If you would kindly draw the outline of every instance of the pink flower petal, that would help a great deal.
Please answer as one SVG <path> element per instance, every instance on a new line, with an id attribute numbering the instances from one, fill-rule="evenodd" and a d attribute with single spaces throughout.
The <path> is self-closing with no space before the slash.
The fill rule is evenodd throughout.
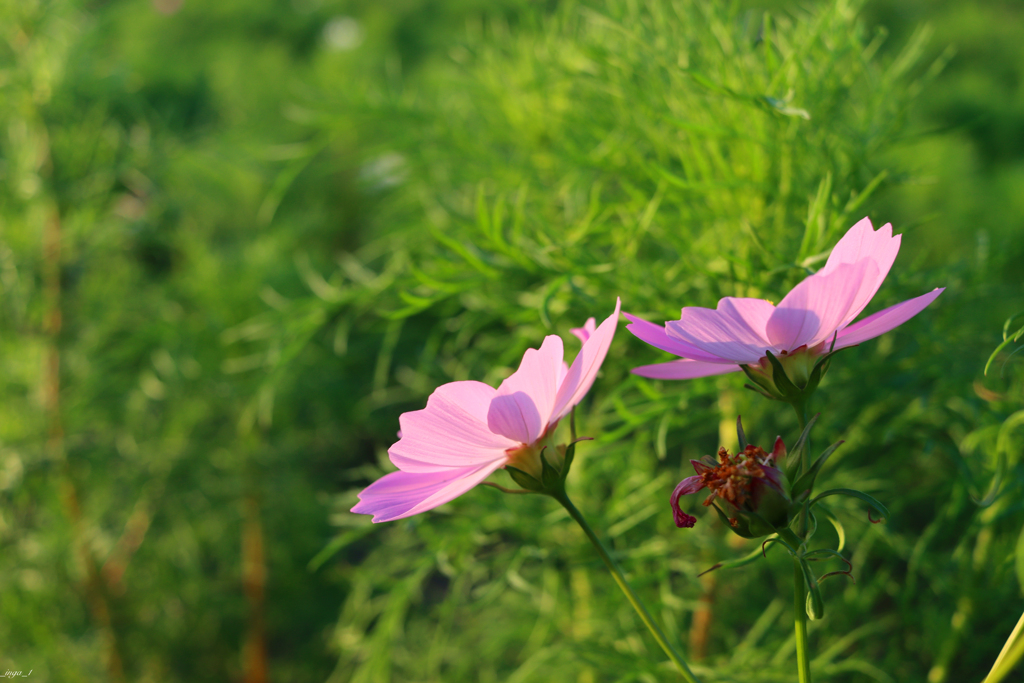
<path id="1" fill-rule="evenodd" d="M 436 389 L 428 399 L 426 408 L 402 414 L 400 418 L 401 430 L 400 440 L 389 448 L 389 455 L 393 463 L 401 469 L 410 472 L 430 472 L 455 467 L 475 466 L 501 456 L 507 448 L 514 447 L 519 443 L 492 432 L 486 423 L 488 407 L 497 392 L 494 388 L 480 382 L 460 381 L 446 384 Z"/>
<path id="2" fill-rule="evenodd" d="M 828 274 L 842 263 L 856 263 L 862 260 L 870 260 L 874 262 L 878 270 L 876 277 L 871 281 L 865 283 L 852 305 L 847 315 L 840 323 L 839 330 L 851 322 L 869 303 L 886 277 L 898 253 L 901 242 L 901 236 L 892 236 L 892 224 L 886 224 L 875 232 L 869 218 L 864 218 L 852 227 L 840 240 L 832 251 L 825 266 L 818 273 L 823 275 Z"/>
<path id="3" fill-rule="evenodd" d="M 781 436 L 778 436 L 774 444 L 773 449 L 767 460 L 770 465 L 775 466 L 786 458 L 787 452 L 785 445 Z"/>
<path id="4" fill-rule="evenodd" d="M 918 314 L 931 303 L 943 292 L 945 288 L 936 288 L 931 292 L 895 305 L 878 312 L 846 328 L 839 333 L 836 344 L 837 349 L 853 346 L 874 338 L 891 330 L 907 321 Z"/>
<path id="5" fill-rule="evenodd" d="M 455 498 L 477 485 L 505 463 L 505 458 L 474 467 L 453 468 L 427 473 L 394 472 L 386 475 L 369 486 L 359 494 L 360 501 L 350 511 L 357 513 L 374 515 L 373 522 L 378 523 L 403 518 L 434 508 Z"/>
<path id="6" fill-rule="evenodd" d="M 727 297 L 721 299 L 715 310 L 699 307 L 686 307 L 682 309 L 680 320 L 667 322 L 666 327 L 668 335 L 696 347 L 707 354 L 739 364 L 756 363 L 764 354 L 765 349 L 771 346 L 765 333 L 766 325 L 775 310 L 771 303 L 760 299 Z"/>
<path id="7" fill-rule="evenodd" d="M 710 470 L 714 468 L 710 465 L 700 460 L 691 459 L 690 462 L 699 476 Z M 713 458 L 710 456 L 703 456 L 709 459 L 713 461 Z"/>
<path id="8" fill-rule="evenodd" d="M 569 331 L 582 341 L 584 344 L 594 332 L 596 328 L 596 321 L 594 317 L 589 317 L 582 328 L 573 328 Z"/>
<path id="9" fill-rule="evenodd" d="M 539 349 L 527 349 L 518 370 L 502 382 L 490 404 L 487 415 L 487 424 L 491 431 L 528 445 L 538 439 L 546 428 L 551 418 L 558 388 L 558 380 L 563 360 L 563 342 L 557 335 L 548 335 Z"/>
<path id="10" fill-rule="evenodd" d="M 621 300 L 617 298 L 614 312 L 601 323 L 583 346 L 570 367 L 569 371 L 559 387 L 551 417 L 552 422 L 559 419 L 569 412 L 573 406 L 579 403 L 589 390 L 595 380 L 612 342 L 616 328 L 621 307 Z"/>
<path id="11" fill-rule="evenodd" d="M 789 292 L 772 314 L 766 325 L 766 332 L 772 346 L 779 351 L 792 351 L 804 345 L 813 346 L 831 337 L 839 327 L 864 289 L 873 283 L 878 269 L 872 260 L 863 260 L 856 263 L 840 263 L 827 274 L 817 273 L 806 278 Z"/>
<path id="12" fill-rule="evenodd" d="M 675 524 L 679 528 L 692 528 L 696 522 L 696 518 L 682 511 L 679 506 L 679 498 L 683 495 L 694 493 L 704 487 L 703 479 L 700 475 L 689 477 L 681 481 L 675 488 L 670 498 L 670 504 L 673 512 Z"/>
<path id="13" fill-rule="evenodd" d="M 632 369 L 631 372 L 639 376 L 655 379 L 666 379 L 670 380 L 691 379 L 739 371 L 741 368 L 738 364 L 720 362 L 714 363 L 686 359 L 642 366 Z"/>
<path id="14" fill-rule="evenodd" d="M 710 362 L 722 362 L 723 359 L 703 351 L 694 346 L 674 337 L 669 336 L 664 325 L 657 325 L 625 312 L 623 314 L 631 323 L 625 327 L 630 333 L 651 346 L 685 358 Z"/>
<path id="15" fill-rule="evenodd" d="M 682 495 L 689 495 L 697 492 L 705 487 L 702 475 L 698 474 L 683 479 L 675 488 L 672 495 L 672 501 L 674 505 Z"/>

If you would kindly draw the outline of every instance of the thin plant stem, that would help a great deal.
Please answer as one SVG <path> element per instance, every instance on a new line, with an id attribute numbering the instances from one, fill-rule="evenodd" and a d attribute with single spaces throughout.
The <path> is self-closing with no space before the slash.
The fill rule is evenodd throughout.
<path id="1" fill-rule="evenodd" d="M 807 630 L 806 592 L 805 579 L 799 556 L 805 551 L 803 547 L 806 528 L 802 529 L 800 537 L 789 528 L 779 529 L 779 537 L 792 546 L 794 574 L 794 618 L 795 640 L 798 668 L 798 683 L 811 683 L 810 661 Z M 808 512 L 805 504 L 803 516 L 802 526 L 806 527 Z"/>
<path id="2" fill-rule="evenodd" d="M 621 569 L 593 530 L 564 492 L 554 496 L 565 508 L 582 529 L 589 539 L 608 568 L 617 584 L 660 646 L 688 683 L 700 683 L 682 658 L 671 644 L 627 581 Z"/>
<path id="3" fill-rule="evenodd" d="M 808 434 L 803 444 L 799 455 L 798 476 L 804 472 L 809 466 L 808 464 L 810 449 L 810 434 Z M 798 403 L 791 404 L 796 412 L 799 426 L 802 434 L 806 426 L 807 422 L 807 398 Z M 805 500 L 804 508 L 800 524 L 800 538 L 802 539 L 806 536 L 809 522 L 808 517 L 809 514 Z"/>
<path id="4" fill-rule="evenodd" d="M 806 396 L 799 404 L 795 403 L 791 404 L 795 410 L 801 432 L 805 429 L 807 422 L 807 400 Z M 802 473 L 808 466 L 807 460 L 809 459 L 810 445 L 810 436 L 809 433 L 804 443 L 800 454 L 799 467 L 799 472 Z"/>
<path id="5" fill-rule="evenodd" d="M 806 600 L 804 578 L 799 560 L 795 556 L 793 560 L 794 570 L 794 617 L 796 650 L 798 665 L 798 683 L 811 683 L 811 678 L 807 629 L 807 618 L 805 602 Z"/>

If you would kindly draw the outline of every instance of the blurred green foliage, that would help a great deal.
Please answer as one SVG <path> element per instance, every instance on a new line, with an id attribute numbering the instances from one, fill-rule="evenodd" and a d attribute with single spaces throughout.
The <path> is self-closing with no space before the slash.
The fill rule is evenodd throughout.
<path id="1" fill-rule="evenodd" d="M 621 295 L 626 310 L 658 322 L 726 295 L 779 297 L 823 260 L 840 233 L 865 213 L 905 234 L 902 253 L 871 311 L 942 285 L 949 288 L 932 308 L 896 332 L 839 355 L 819 394 L 817 443 L 846 439 L 823 473 L 822 487 L 856 486 L 879 498 L 894 513 L 886 525 L 869 525 L 864 510 L 835 504 L 858 585 L 825 582 L 826 618 L 811 628 L 815 667 L 823 681 L 980 680 L 1019 616 L 1021 361 L 1008 346 L 985 378 L 981 372 L 1005 319 L 1024 308 L 1020 284 L 1024 104 L 1020 99 L 1024 12 L 1010 2 L 755 3 L 479 0 L 123 2 L 8 0 L 0 4 L 0 314 L 3 326 L 0 419 L 0 666 L 52 680 L 257 681 L 265 663 L 271 679 L 295 681 L 653 681 L 671 676 L 579 531 L 551 501 L 481 488 L 431 513 L 376 528 L 348 511 L 358 490 L 385 471 L 399 412 L 419 408 L 437 383 L 468 377 L 496 384 L 545 333 L 566 334 L 589 316 L 605 317 Z M 579 412 L 581 432 L 599 437 L 580 446 L 569 486 L 576 503 L 609 538 L 647 603 L 709 681 L 793 680 L 787 561 L 779 552 L 750 566 L 695 577 L 712 563 L 747 554 L 709 514 L 691 532 L 673 528 L 666 499 L 690 459 L 732 444 L 737 413 L 754 443 L 796 437 L 795 420 L 726 377 L 683 383 L 641 381 L 628 368 L 662 359 L 621 328 L 602 375 Z M 837 534 L 822 528 L 819 543 L 835 547 Z"/>

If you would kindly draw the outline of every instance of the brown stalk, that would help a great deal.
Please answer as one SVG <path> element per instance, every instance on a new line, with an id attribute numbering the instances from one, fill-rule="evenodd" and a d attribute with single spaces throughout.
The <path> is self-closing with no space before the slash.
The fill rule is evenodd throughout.
<path id="1" fill-rule="evenodd" d="M 244 592 L 249 606 L 249 628 L 243 653 L 244 683 L 267 683 L 267 662 L 264 609 L 266 574 L 263 536 L 258 498 L 254 495 L 247 495 L 244 502 L 244 526 L 242 540 L 242 580 Z"/>
<path id="2" fill-rule="evenodd" d="M 126 523 L 124 531 L 102 566 L 102 575 L 109 591 L 115 595 L 123 595 L 125 591 L 123 576 L 131 559 L 142 543 L 151 523 L 150 501 L 149 497 L 143 497 L 136 504 L 131 515 Z"/>
<path id="3" fill-rule="evenodd" d="M 706 660 L 711 626 L 713 621 L 714 592 L 717 580 L 715 574 L 705 573 L 700 578 L 703 591 L 698 603 L 694 610 L 689 635 L 689 651 L 692 661 L 702 661 Z"/>
<path id="4" fill-rule="evenodd" d="M 45 304 L 44 327 L 48 339 L 43 368 L 43 402 L 48 424 L 47 431 L 47 444 L 51 457 L 60 464 L 62 473 L 61 496 L 67 515 L 73 526 L 76 549 L 86 573 L 83 590 L 92 617 L 100 629 L 105 648 L 105 663 L 110 681 L 121 683 L 125 680 L 122 661 L 107 599 L 94 556 L 88 546 L 88 536 L 80 505 L 80 499 L 66 456 L 60 399 L 60 350 L 59 341 L 62 325 L 61 302 L 61 222 L 58 210 L 54 207 L 44 227 L 43 240 L 43 271 Z"/>

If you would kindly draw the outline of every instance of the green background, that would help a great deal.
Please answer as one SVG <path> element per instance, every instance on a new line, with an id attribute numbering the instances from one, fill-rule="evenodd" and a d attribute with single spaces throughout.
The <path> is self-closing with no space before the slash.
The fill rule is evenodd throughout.
<path id="1" fill-rule="evenodd" d="M 676 680 L 580 532 L 553 501 L 480 488 L 433 512 L 381 526 L 348 512 L 359 490 L 385 472 L 400 413 L 420 408 L 438 383 L 472 378 L 496 385 L 545 334 L 562 334 L 570 356 L 579 348 L 567 331 L 615 306 L 658 322 L 726 296 L 780 297 L 821 262 L 841 234 L 864 214 L 904 234 L 901 254 L 868 313 L 944 285 L 938 302 L 897 331 L 838 355 L 816 398 L 814 448 L 843 439 L 819 486 L 861 488 L 889 506 L 891 520 L 872 526 L 858 505 L 834 504 L 857 585 L 837 576 L 823 583 L 827 616 L 810 627 L 818 681 L 981 681 L 1023 609 L 1017 546 L 1024 519 L 1021 479 L 1022 367 L 1013 345 L 982 375 L 1006 319 L 1024 309 L 1024 7 L 1014 1 L 704 2 L 697 0 L 264 0 L 95 2 L 4 0 L 0 7 L 0 669 L 28 671 L 39 681 L 649 681 Z M 737 413 L 753 443 L 796 440 L 796 422 L 786 409 L 744 390 L 737 375 L 686 382 L 641 381 L 629 368 L 669 359 L 620 328 L 602 374 L 578 412 L 581 432 L 598 438 L 579 447 L 568 492 L 606 537 L 652 611 L 706 681 L 794 681 L 789 559 L 777 550 L 746 568 L 698 572 L 754 550 L 701 508 L 696 529 L 676 530 L 666 501 L 691 459 L 734 444 Z M 824 524 L 814 544 L 837 548 L 840 534 Z"/>

